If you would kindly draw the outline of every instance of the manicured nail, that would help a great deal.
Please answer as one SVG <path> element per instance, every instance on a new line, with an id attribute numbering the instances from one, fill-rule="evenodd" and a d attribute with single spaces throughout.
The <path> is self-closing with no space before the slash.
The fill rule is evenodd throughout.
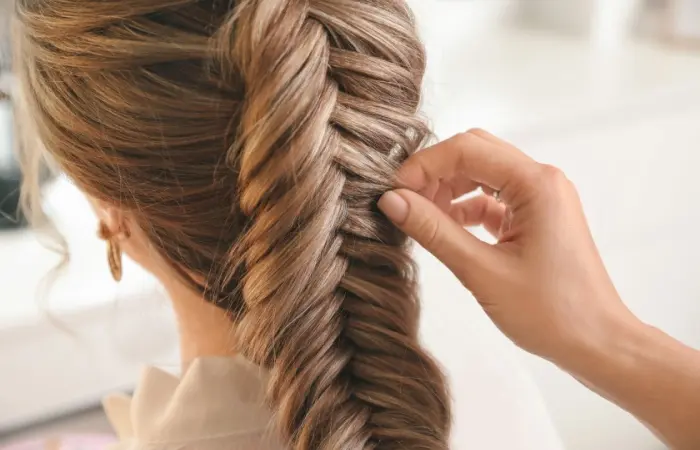
<path id="1" fill-rule="evenodd" d="M 407 218 L 409 210 L 408 204 L 402 196 L 393 191 L 389 191 L 380 198 L 378 205 L 381 211 L 391 220 L 396 224 L 402 224 Z"/>

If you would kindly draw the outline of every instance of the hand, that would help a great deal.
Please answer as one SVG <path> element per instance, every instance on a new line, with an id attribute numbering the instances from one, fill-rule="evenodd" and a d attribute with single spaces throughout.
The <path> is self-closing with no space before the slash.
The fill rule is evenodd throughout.
<path id="1" fill-rule="evenodd" d="M 404 188 L 386 193 L 379 202 L 380 209 L 400 228 L 443 262 L 472 293 L 495 324 L 517 345 L 530 352 L 555 361 L 565 358 L 578 346 L 606 345 L 606 340 L 623 323 L 637 321 L 620 299 L 605 269 L 590 233 L 575 187 L 560 170 L 536 162 L 511 145 L 483 131 L 476 130 L 461 134 L 412 156 L 399 171 L 399 181 Z M 482 225 L 499 239 L 497 244 L 490 245 L 476 238 L 463 227 Z M 488 193 L 498 193 L 498 200 L 492 195 L 483 195 L 460 201 L 455 200 L 479 188 Z"/>

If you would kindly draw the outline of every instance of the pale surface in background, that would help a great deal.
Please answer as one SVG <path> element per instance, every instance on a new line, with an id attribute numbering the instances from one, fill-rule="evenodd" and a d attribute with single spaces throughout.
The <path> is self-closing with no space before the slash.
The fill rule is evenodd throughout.
<path id="1" fill-rule="evenodd" d="M 77 408 L 95 405 L 103 395 L 113 390 L 130 389 L 141 365 L 148 361 L 176 364 L 176 340 L 171 311 L 152 279 L 128 261 L 125 266 L 126 279 L 119 286 L 112 281 L 107 264 L 105 244 L 96 237 L 96 221 L 83 197 L 66 180 L 61 180 L 50 189 L 47 207 L 62 234 L 68 242 L 71 262 L 64 271 L 54 272 L 61 258 L 43 245 L 30 232 L 9 232 L 0 234 L 0 359 L 0 433 L 39 420 L 48 419 Z M 49 236 L 41 234 L 40 238 L 50 244 Z"/>
<path id="2" fill-rule="evenodd" d="M 484 23 L 483 11 L 470 15 L 477 2 L 438 0 L 424 6 L 423 13 L 435 25 L 425 34 L 431 59 L 426 108 L 441 139 L 472 127 L 487 128 L 510 139 L 538 160 L 560 166 L 578 186 L 596 239 L 612 275 L 625 301 L 641 318 L 700 349 L 700 280 L 696 255 L 700 253 L 700 240 L 694 232 L 700 213 L 693 203 L 699 200 L 700 138 L 700 55 L 644 44 L 619 41 L 613 46 L 601 46 L 601 41 L 536 32 L 493 29 L 493 23 Z M 664 448 L 641 424 L 545 362 L 523 354 L 523 361 L 536 379 L 567 450 L 620 449 L 650 450 Z M 509 12 L 507 2 L 488 2 L 492 17 Z"/>

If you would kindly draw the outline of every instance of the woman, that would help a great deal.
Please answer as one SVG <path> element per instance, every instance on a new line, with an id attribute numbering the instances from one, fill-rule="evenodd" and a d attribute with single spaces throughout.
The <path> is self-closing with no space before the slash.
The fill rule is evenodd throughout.
<path id="1" fill-rule="evenodd" d="M 18 62 L 28 114 L 47 153 L 92 200 L 102 220 L 100 233 L 109 243 L 112 274 L 120 279 L 122 249 L 161 280 L 172 298 L 181 331 L 183 360 L 189 366 L 174 398 L 174 381 L 155 370 L 147 374 L 134 400 L 112 399 L 109 411 L 116 418 L 123 449 L 447 449 L 450 414 L 443 375 L 417 342 L 418 305 L 411 261 L 403 238 L 375 208 L 377 198 L 391 188 L 397 167 L 408 158 L 399 175 L 405 189 L 387 192 L 378 204 L 389 219 L 444 261 L 476 296 L 498 326 L 523 348 L 551 360 L 646 422 L 672 446 L 691 449 L 700 446 L 695 413 L 700 410 L 700 359 L 697 353 L 637 321 L 622 304 L 598 256 L 573 188 L 557 170 L 535 163 L 509 145 L 483 132 L 469 132 L 409 158 L 428 133 L 416 116 L 424 59 L 408 10 L 400 0 L 243 0 L 234 12 L 228 1 L 158 0 L 18 0 Z M 493 248 L 476 240 L 461 227 L 482 223 L 500 239 Z M 456 203 L 451 200 L 480 187 L 494 194 Z"/>
<path id="2" fill-rule="evenodd" d="M 447 449 L 451 416 L 444 375 L 418 342 L 419 305 L 413 265 L 404 236 L 375 208 L 379 195 L 391 188 L 397 166 L 424 143 L 429 131 L 417 116 L 425 59 L 409 8 L 398 0 L 19 0 L 17 8 L 17 65 L 26 117 L 49 158 L 90 198 L 101 220 L 100 235 L 110 243 L 109 260 L 115 280 L 122 278 L 121 257 L 123 251 L 156 276 L 172 298 L 182 338 L 182 356 L 187 369 L 177 397 L 164 399 L 171 383 L 155 371 L 147 376 L 131 405 L 131 423 L 118 424 L 128 449 L 348 449 Z M 111 415 L 127 406 L 112 400 Z"/>

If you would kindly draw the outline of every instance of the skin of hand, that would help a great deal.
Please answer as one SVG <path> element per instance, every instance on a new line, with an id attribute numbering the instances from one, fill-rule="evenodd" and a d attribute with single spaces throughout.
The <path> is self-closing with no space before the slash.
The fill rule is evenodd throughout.
<path id="1" fill-rule="evenodd" d="M 414 155 L 400 170 L 399 180 L 407 188 L 386 193 L 378 205 L 393 222 L 442 261 L 474 295 L 494 323 L 514 342 L 523 349 L 548 359 L 557 360 L 573 346 L 597 345 L 593 340 L 603 339 L 613 323 L 635 319 L 619 297 L 604 267 L 588 228 L 576 190 L 559 169 L 539 164 L 512 146 L 483 131 L 477 130 L 459 135 Z M 476 238 L 463 227 L 482 225 L 499 239 L 497 245 L 490 245 Z M 453 201 L 481 187 L 488 192 L 499 192 L 499 200 L 490 195 L 483 195 L 460 201 Z"/>
<path id="2" fill-rule="evenodd" d="M 401 188 L 385 193 L 378 206 L 391 221 L 444 263 L 474 296 L 497 327 L 521 348 L 553 362 L 576 377 L 587 386 L 635 415 L 673 448 L 700 449 L 700 426 L 700 354 L 638 320 L 622 302 L 604 266 L 591 234 L 575 187 L 559 169 L 537 163 L 512 145 L 482 130 L 471 130 L 415 154 L 401 167 L 398 177 Z M 464 228 L 482 225 L 499 240 L 494 246 L 481 241 Z M 480 189 L 486 194 L 464 197 Z"/>

